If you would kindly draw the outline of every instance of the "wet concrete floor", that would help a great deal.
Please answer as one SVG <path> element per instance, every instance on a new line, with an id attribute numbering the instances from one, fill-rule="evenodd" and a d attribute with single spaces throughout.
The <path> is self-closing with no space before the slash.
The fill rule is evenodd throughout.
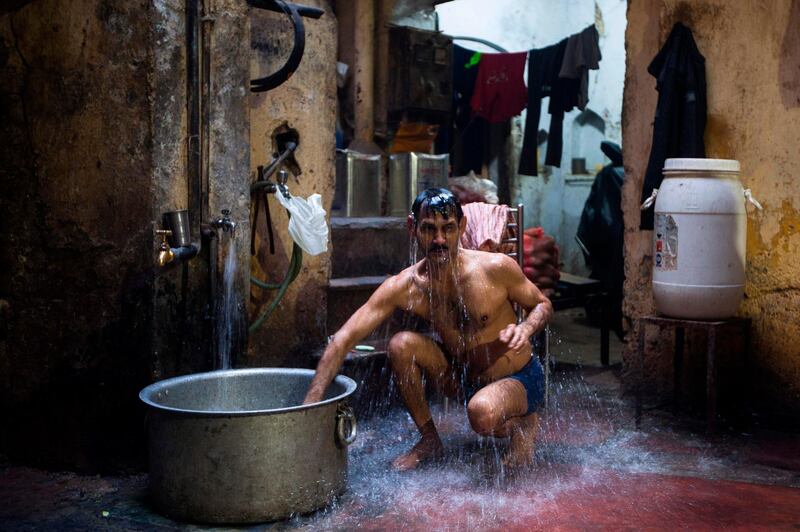
<path id="1" fill-rule="evenodd" d="M 703 420 L 676 416 L 665 410 L 648 410 L 640 431 L 633 427 L 633 399 L 620 395 L 619 364 L 608 368 L 560 364 L 555 372 L 551 401 L 544 414 L 533 467 L 523 471 L 507 471 L 498 464 L 507 442 L 477 436 L 469 430 L 463 405 L 435 403 L 434 414 L 447 449 L 445 457 L 411 472 L 399 473 L 389 470 L 390 459 L 412 446 L 417 437 L 409 417 L 400 409 L 361 423 L 359 437 L 350 449 L 350 478 L 347 492 L 328 508 L 311 515 L 265 525 L 241 527 L 245 530 L 498 530 L 655 528 L 660 529 L 800 529 L 800 435 L 751 427 L 747 432 L 729 429 L 717 435 L 705 435 Z M 146 476 L 102 477 L 48 472 L 5 464 L 0 469 L 0 530 L 217 530 L 213 528 L 175 522 L 154 512 L 147 499 Z"/>

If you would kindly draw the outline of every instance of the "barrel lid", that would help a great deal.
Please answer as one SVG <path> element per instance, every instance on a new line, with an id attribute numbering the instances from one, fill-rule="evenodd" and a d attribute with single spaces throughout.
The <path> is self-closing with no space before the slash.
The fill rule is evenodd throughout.
<path id="1" fill-rule="evenodd" d="M 740 164 L 738 160 L 721 159 L 699 158 L 670 158 L 665 160 L 664 172 L 673 171 L 697 171 L 738 173 L 740 170 Z"/>

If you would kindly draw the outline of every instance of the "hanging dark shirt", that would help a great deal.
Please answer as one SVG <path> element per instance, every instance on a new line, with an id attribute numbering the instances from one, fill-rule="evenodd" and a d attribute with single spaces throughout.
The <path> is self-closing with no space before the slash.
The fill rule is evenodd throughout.
<path id="1" fill-rule="evenodd" d="M 643 202 L 651 195 L 654 188 L 659 188 L 663 177 L 662 172 L 665 160 L 674 157 L 704 158 L 705 154 L 703 134 L 705 129 L 707 108 L 706 95 L 705 61 L 697 47 L 690 29 L 678 21 L 673 28 L 666 42 L 648 67 L 648 72 L 657 79 L 658 100 L 653 129 L 653 141 L 641 196 Z M 641 211 L 640 229 L 654 229 L 654 208 Z"/>
<path id="2" fill-rule="evenodd" d="M 548 108 L 551 117 L 545 164 L 560 167 L 563 144 L 563 120 L 564 112 L 569 110 L 577 103 L 581 80 L 561 78 L 558 75 L 562 65 L 568 39 L 564 39 L 558 43 L 541 49 L 530 50 L 528 61 L 528 101 L 523 144 L 518 173 L 526 175 L 538 175 L 537 168 L 538 164 L 536 152 L 542 98 L 550 97 Z"/>
<path id="3" fill-rule="evenodd" d="M 475 51 L 453 44 L 453 103 L 454 145 L 450 152 L 455 156 L 451 160 L 454 175 L 467 175 L 471 169 L 477 174 L 481 173 L 485 158 L 487 123 L 485 119 L 473 115 L 470 102 L 472 97 L 478 72 L 478 64 L 467 67 Z"/>
<path id="4" fill-rule="evenodd" d="M 453 44 L 453 108 L 454 114 L 453 119 L 456 127 L 463 128 L 467 126 L 471 118 L 472 114 L 470 103 L 475 85 L 475 81 L 477 77 L 478 65 L 472 65 L 467 67 L 472 57 L 476 52 L 472 50 Z"/>
<path id="5" fill-rule="evenodd" d="M 585 109 L 588 102 L 588 70 L 597 70 L 602 56 L 599 46 L 599 34 L 594 24 L 580 32 L 569 37 L 560 71 L 559 78 L 580 79 L 580 88 L 575 106 L 581 110 Z"/>

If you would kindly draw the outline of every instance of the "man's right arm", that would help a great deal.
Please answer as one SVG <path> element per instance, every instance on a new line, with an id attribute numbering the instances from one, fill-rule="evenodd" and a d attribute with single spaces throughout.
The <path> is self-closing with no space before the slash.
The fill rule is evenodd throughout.
<path id="1" fill-rule="evenodd" d="M 335 334 L 327 346 L 319 363 L 314 377 L 304 400 L 304 405 L 320 401 L 324 396 L 326 390 L 338 372 L 346 355 L 358 342 L 369 334 L 389 316 L 397 308 L 404 308 L 400 300 L 407 291 L 402 286 L 402 274 L 387 279 L 375 292 L 365 304 L 356 311 L 353 315 Z"/>

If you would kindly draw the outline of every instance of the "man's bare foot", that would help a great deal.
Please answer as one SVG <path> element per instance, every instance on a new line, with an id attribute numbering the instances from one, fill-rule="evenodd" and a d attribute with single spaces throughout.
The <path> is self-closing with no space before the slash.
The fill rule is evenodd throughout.
<path id="1" fill-rule="evenodd" d="M 413 469 L 420 463 L 426 460 L 439 457 L 443 452 L 443 445 L 437 433 L 434 431 L 423 435 L 419 442 L 408 452 L 397 457 L 392 464 L 393 469 L 400 471 L 404 471 Z"/>
<path id="2" fill-rule="evenodd" d="M 539 423 L 539 417 L 537 413 L 533 413 L 525 417 L 517 418 L 516 426 L 511 430 L 510 444 L 507 452 L 502 461 L 503 466 L 511 468 L 519 468 L 532 465 L 534 460 L 534 452 Z"/>

